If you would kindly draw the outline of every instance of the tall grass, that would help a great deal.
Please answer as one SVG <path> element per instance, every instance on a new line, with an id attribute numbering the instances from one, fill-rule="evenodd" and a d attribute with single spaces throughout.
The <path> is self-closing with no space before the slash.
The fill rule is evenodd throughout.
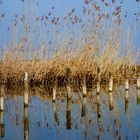
<path id="1" fill-rule="evenodd" d="M 23 33 L 20 41 L 12 40 L 14 45 L 11 45 L 11 41 L 5 48 L 0 64 L 0 83 L 9 83 L 22 82 L 25 71 L 29 73 L 29 80 L 36 82 L 46 81 L 48 77 L 54 78 L 62 77 L 66 77 L 66 72 L 69 68 L 72 79 L 73 78 L 82 75 L 91 75 L 92 77 L 96 77 L 97 69 L 100 68 L 101 74 L 106 79 L 110 73 L 119 77 L 123 76 L 126 71 L 127 75 L 131 75 L 135 74 L 137 67 L 137 61 L 139 57 L 134 48 L 133 44 L 133 40 L 131 35 L 133 34 L 132 30 L 127 31 L 123 31 L 122 24 L 118 24 L 114 19 L 111 23 L 104 19 L 99 20 L 99 15 L 97 14 L 93 17 L 89 16 L 88 22 L 84 24 L 84 28 L 77 28 L 74 33 L 68 34 L 68 38 L 66 35 L 68 29 L 59 34 L 52 45 L 46 44 L 45 45 L 43 39 L 39 41 L 41 42 L 38 48 L 32 40 L 32 38 L 28 38 L 29 36 L 33 37 L 33 34 L 31 35 L 28 34 L 28 26 L 26 21 L 23 21 Z M 45 48 L 49 45 L 49 49 Z"/>

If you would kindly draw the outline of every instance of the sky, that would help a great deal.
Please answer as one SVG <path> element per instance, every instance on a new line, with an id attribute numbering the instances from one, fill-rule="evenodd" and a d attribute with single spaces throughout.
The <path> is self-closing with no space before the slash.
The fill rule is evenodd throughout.
<path id="1" fill-rule="evenodd" d="M 88 20 L 89 16 L 83 12 L 86 8 L 86 12 L 90 9 L 94 12 L 92 13 L 97 13 L 98 11 L 94 9 L 99 7 L 96 6 L 100 6 L 100 12 L 103 13 L 110 13 L 114 11 L 116 7 L 121 5 L 121 10 L 122 26 L 124 30 L 128 29 L 129 26 L 133 29 L 134 33 L 133 32 L 134 43 L 137 48 L 140 47 L 140 37 L 139 39 L 140 33 L 140 1 L 136 0 L 116 0 L 113 5 L 111 0 L 58 0 L 22 0 L 0 0 L 0 48 L 5 48 L 10 41 L 10 44 L 13 40 L 17 40 L 17 42 L 19 42 L 24 33 L 23 26 L 25 25 L 23 25 L 20 20 L 24 14 L 26 18 L 26 22 L 28 25 L 28 29 L 30 30 L 30 34 L 27 35 L 29 39 L 33 41 L 34 43 L 37 39 L 41 40 L 46 43 L 51 44 L 52 40 L 55 40 L 61 33 L 62 32 L 69 32 L 76 31 L 80 33 L 80 23 L 74 25 L 73 27 L 65 25 L 64 17 L 69 14 L 72 9 L 74 8 L 74 15 L 79 18 L 77 19 L 82 19 L 83 24 L 88 22 Z M 59 16 L 59 25 L 52 24 L 52 20 L 56 21 Z M 58 27 L 59 30 L 57 35 L 56 36 L 55 29 L 56 31 Z M 63 34 L 67 36 L 71 33 L 67 33 L 67 34 Z M 44 21 L 47 16 L 48 20 Z M 41 17 L 45 19 L 41 20 Z M 52 19 L 55 17 L 57 19 Z M 43 24 L 47 24 L 46 26 Z"/>

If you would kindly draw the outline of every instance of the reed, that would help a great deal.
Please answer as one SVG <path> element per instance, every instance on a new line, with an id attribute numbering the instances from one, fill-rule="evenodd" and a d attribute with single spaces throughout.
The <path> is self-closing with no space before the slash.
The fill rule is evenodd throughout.
<path id="1" fill-rule="evenodd" d="M 71 71 L 71 78 L 74 78 L 79 76 L 80 75 L 90 75 L 96 78 L 97 76 L 97 67 L 101 67 L 101 74 L 102 78 L 106 78 L 108 77 L 110 72 L 111 72 L 113 76 L 117 76 L 118 78 L 124 76 L 123 73 L 125 67 L 129 68 L 128 69 L 128 76 L 132 76 L 135 74 L 135 70 L 136 64 L 131 64 L 131 60 L 129 64 L 128 61 L 124 59 L 120 59 L 119 56 L 114 57 L 116 58 L 110 56 L 110 54 L 114 54 L 114 49 L 108 50 L 108 55 L 104 56 L 106 54 L 104 54 L 98 58 L 99 59 L 93 57 L 98 52 L 92 52 L 93 46 L 85 46 L 88 48 L 85 48 L 76 52 L 70 52 L 71 56 L 69 60 L 64 57 L 69 56 L 69 54 L 61 52 L 58 53 L 48 60 L 35 59 L 31 60 L 24 60 L 23 58 L 17 57 L 13 59 L 9 57 L 8 59 L 6 55 L 1 61 L 0 64 L 0 82 L 3 83 L 14 83 L 23 82 L 24 77 L 24 73 L 27 72 L 29 76 L 29 81 L 34 82 L 40 82 L 45 81 L 50 78 L 50 79 L 54 77 L 55 76 L 56 78 L 61 77 L 66 77 L 66 76 L 65 72 L 68 67 Z M 89 55 L 92 53 L 91 57 Z M 11 54 L 6 54 L 9 55 Z"/>
<path id="2" fill-rule="evenodd" d="M 0 82 L 3 83 L 13 83 L 22 82 L 24 77 L 24 73 L 27 71 L 29 75 L 29 81 L 36 82 L 41 82 L 45 80 L 47 80 L 47 78 L 52 77 L 53 79 L 54 75 L 56 78 L 61 77 L 66 77 L 65 72 L 68 67 L 71 71 L 71 76 L 72 78 L 76 77 L 80 75 L 87 75 L 91 74 L 93 76 L 97 76 L 96 74 L 96 70 L 99 65 L 101 68 L 101 73 L 102 77 L 107 78 L 110 72 L 114 75 L 118 76 L 118 78 L 125 75 L 123 75 L 124 67 L 128 67 L 128 71 L 129 71 L 128 75 L 132 76 L 135 72 L 135 69 L 136 65 L 134 64 L 129 63 L 124 59 L 120 60 L 118 57 L 114 58 L 109 58 L 109 54 L 105 56 L 104 55 L 99 58 L 95 61 L 94 57 L 89 57 L 88 53 L 86 55 L 86 51 L 89 51 L 89 53 L 91 53 L 90 48 L 87 48 L 81 52 L 81 49 L 76 55 L 74 51 L 71 55 L 70 60 L 65 59 L 65 57 L 62 52 L 59 52 L 59 57 L 58 55 L 48 60 L 25 60 L 21 58 L 8 59 L 6 58 L 0 61 Z M 113 54 L 112 50 L 108 50 L 108 53 Z M 93 56 L 97 53 L 96 51 L 95 54 L 93 52 Z M 66 54 L 64 55 L 68 55 L 70 54 Z"/>
<path id="3" fill-rule="evenodd" d="M 68 31 L 69 25 L 65 31 L 60 31 L 57 39 L 55 33 L 55 40 L 52 47 L 51 44 L 48 49 L 44 47 L 49 45 L 42 39 L 33 42 L 34 38 L 27 38 L 29 35 L 33 37 L 33 34 L 28 33 L 28 23 L 24 17 L 22 22 L 23 29 L 23 33 L 19 42 L 18 42 L 16 37 L 8 44 L 6 46 L 3 53 L 3 56 L 0 62 L 0 83 L 19 83 L 23 82 L 24 78 L 24 73 L 27 72 L 29 76 L 29 83 L 44 83 L 48 80 L 50 81 L 54 77 L 57 79 L 63 76 L 64 82 L 67 79 L 66 70 L 69 69 L 71 73 L 71 79 L 75 79 L 77 77 L 85 75 L 91 75 L 96 81 L 98 76 L 97 73 L 97 69 L 100 68 L 101 78 L 108 80 L 109 73 L 112 73 L 113 78 L 115 76 L 119 78 L 122 77 L 125 70 L 127 67 L 127 75 L 133 76 L 136 71 L 137 66 L 137 62 L 139 55 L 135 50 L 133 46 L 133 40 L 131 39 L 132 29 L 125 36 L 125 41 L 123 38 L 124 32 L 120 25 L 117 24 L 113 21 L 108 28 L 107 23 L 109 22 L 104 19 L 100 21 L 96 13 L 94 18 L 89 16 L 89 20 L 88 23 L 85 23 L 84 29 L 82 28 L 77 29 L 74 33 L 68 34 L 66 37 L 65 35 Z M 40 25 L 40 23 L 34 21 L 34 25 Z M 26 10 L 22 11 L 25 16 L 27 15 Z M 37 41 L 41 43 L 37 45 L 39 46 L 35 46 Z M 15 27 L 15 34 L 18 27 Z M 35 30 L 32 27 L 31 30 Z M 77 34 L 80 32 L 80 35 Z M 60 37 L 63 36 L 64 38 Z"/>

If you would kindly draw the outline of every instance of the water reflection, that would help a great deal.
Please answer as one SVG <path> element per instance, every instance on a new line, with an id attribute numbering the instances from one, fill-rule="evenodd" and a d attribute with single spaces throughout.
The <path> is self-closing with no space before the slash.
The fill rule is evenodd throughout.
<path id="1" fill-rule="evenodd" d="M 71 98 L 68 97 L 68 95 L 67 95 L 67 99 L 66 112 L 66 127 L 67 129 L 71 129 Z"/>
<path id="2" fill-rule="evenodd" d="M 139 106 L 140 102 L 140 89 L 138 89 L 137 92 L 137 103 Z"/>
<path id="3" fill-rule="evenodd" d="M 0 111 L 0 117 L 1 123 L 0 121 L 1 134 L 1 138 L 4 138 L 5 134 L 5 129 L 4 116 L 4 111 Z"/>
<path id="4" fill-rule="evenodd" d="M 24 140 L 28 140 L 29 138 L 29 121 L 28 114 L 29 116 L 28 110 L 28 106 L 24 106 Z"/>
<path id="5" fill-rule="evenodd" d="M 86 115 L 86 108 L 87 98 L 85 97 L 83 97 L 82 106 L 82 110 L 81 117 L 85 117 Z"/>
<path id="6" fill-rule="evenodd" d="M 96 95 L 97 107 L 97 120 L 98 124 L 99 132 L 102 132 L 103 131 L 102 124 L 102 115 L 101 108 L 100 99 L 100 95 L 98 94 Z"/>
<path id="7" fill-rule="evenodd" d="M 133 137 L 140 137 L 139 133 L 136 134 L 133 129 L 138 132 L 140 127 L 139 116 L 140 111 L 134 102 L 138 102 L 140 95 L 140 91 L 134 92 L 130 92 L 126 89 L 124 94 L 117 94 L 115 91 L 111 92 L 101 92 L 97 94 L 96 88 L 95 90 L 96 94 L 89 95 L 83 98 L 83 92 L 73 92 L 70 99 L 68 95 L 68 91 L 74 91 L 66 88 L 65 95 L 67 95 L 65 99 L 60 99 L 60 95 L 61 90 L 57 87 L 57 93 L 58 97 L 56 101 L 52 103 L 52 93 L 50 97 L 46 90 L 42 96 L 40 87 L 33 90 L 28 88 L 24 88 L 24 91 L 18 93 L 24 93 L 22 94 L 16 94 L 16 90 L 13 91 L 12 89 L 6 92 L 7 94 L 3 96 L 1 95 L 1 106 L 4 110 L 0 111 L 0 124 L 1 138 L 6 139 L 25 139 L 23 140 L 34 139 L 36 140 L 41 139 L 75 139 L 73 140 L 82 139 L 133 139 Z M 5 94 L 5 87 L 0 91 Z M 127 115 L 124 112 L 123 103 L 125 103 L 125 112 Z M 47 118 L 47 127 L 46 124 L 46 116 Z M 20 137 L 16 138 L 17 134 Z M 29 95 L 27 97 L 25 93 Z M 129 105 L 129 111 L 127 110 Z M 136 88 L 133 89 L 136 91 Z M 128 115 L 130 118 L 129 120 Z"/>
<path id="8" fill-rule="evenodd" d="M 129 91 L 127 89 L 125 92 L 125 113 L 129 112 L 128 111 L 129 101 Z"/>
<path id="9" fill-rule="evenodd" d="M 59 119 L 57 109 L 56 102 L 52 102 L 54 115 L 54 123 L 55 127 L 57 125 L 59 125 Z"/>
<path id="10" fill-rule="evenodd" d="M 4 87 L 2 84 L 1 88 L 0 99 L 0 122 L 1 134 L 1 138 L 4 138 L 5 136 L 5 129 L 4 116 L 4 93 L 5 95 L 4 91 Z"/>
<path id="11" fill-rule="evenodd" d="M 109 92 L 109 110 L 112 111 L 113 109 L 113 92 Z"/>

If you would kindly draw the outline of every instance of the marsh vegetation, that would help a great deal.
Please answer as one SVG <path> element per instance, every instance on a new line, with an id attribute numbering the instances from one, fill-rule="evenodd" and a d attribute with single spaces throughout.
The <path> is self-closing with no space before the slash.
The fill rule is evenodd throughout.
<path id="1" fill-rule="evenodd" d="M 96 140 L 113 139 L 125 140 L 132 139 L 140 140 L 140 123 L 139 119 L 140 113 L 140 60 L 139 39 L 138 35 L 140 24 L 140 9 L 139 0 L 134 1 L 112 0 L 86 0 L 82 1 L 78 0 L 74 1 L 70 0 L 65 1 L 61 0 L 59 2 L 53 1 L 22 0 L 14 2 L 13 17 L 9 13 L 8 17 L 8 10 L 4 11 L 8 6 L 8 1 L 0 0 L 0 50 L 1 48 L 0 62 L 0 139 L 21 140 L 35 139 L 42 140 L 47 138 L 55 140 L 58 139 L 85 140 L 98 139 Z M 73 3 L 72 8 L 69 4 Z"/>
<path id="2" fill-rule="evenodd" d="M 7 31 L 11 31 L 12 35 L 9 42 L 4 47 L 0 64 L 0 82 L 9 84 L 22 83 L 26 71 L 29 76 L 29 83 L 46 83 L 46 81 L 53 79 L 66 79 L 67 71 L 69 71 L 72 79 L 85 75 L 88 77 L 92 77 L 92 79 L 96 80 L 98 68 L 100 71 L 103 79 L 108 79 L 109 73 L 118 78 L 118 80 L 126 75 L 129 77 L 135 77 L 139 70 L 139 51 L 134 44 L 134 35 L 135 33 L 133 28 L 127 24 L 127 14 L 123 12 L 123 2 L 119 2 L 114 1 L 110 2 L 104 2 L 84 1 L 81 10 L 82 17 L 77 15 L 75 7 L 70 10 L 62 17 L 55 16 L 54 12 L 55 8 L 53 5 L 46 15 L 38 15 L 35 11 L 39 6 L 39 2 L 35 1 L 28 2 L 24 1 L 21 1 L 22 5 L 22 14 L 15 13 L 13 24 L 10 28 L 9 26 Z M 133 15 L 137 18 L 137 23 L 139 18 L 139 11 L 134 11 Z M 5 18 L 5 14 L 1 11 L 1 20 Z M 108 12 L 103 10 L 105 6 Z M 115 7 L 111 10 L 108 10 L 112 7 Z M 1 1 L 1 5 L 5 3 Z M 122 27 L 127 26 L 128 28 Z"/>

